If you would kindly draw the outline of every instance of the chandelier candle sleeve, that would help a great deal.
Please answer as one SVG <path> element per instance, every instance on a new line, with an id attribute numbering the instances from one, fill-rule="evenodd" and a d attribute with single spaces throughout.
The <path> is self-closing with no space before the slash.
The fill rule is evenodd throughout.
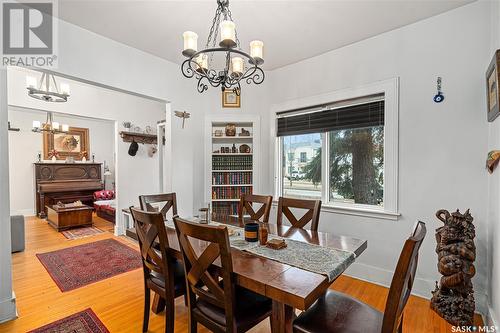
<path id="1" fill-rule="evenodd" d="M 198 36 L 195 32 L 189 31 L 183 32 L 184 46 L 183 54 L 187 56 L 193 55 L 197 50 L 197 44 Z"/>
<path id="2" fill-rule="evenodd" d="M 41 126 L 41 122 L 39 121 L 33 121 L 33 128 L 35 129 L 39 129 Z"/>
<path id="3" fill-rule="evenodd" d="M 236 41 L 235 32 L 235 23 L 231 21 L 227 20 L 225 20 L 220 23 L 221 40 L 220 44 L 221 46 L 232 47 L 236 46 L 236 44 L 235 39 Z"/>
<path id="4" fill-rule="evenodd" d="M 258 40 L 253 40 L 255 41 L 250 42 L 250 53 L 251 57 L 255 59 L 258 63 L 259 62 L 263 60 L 263 47 L 264 45 L 262 41 Z"/>
<path id="5" fill-rule="evenodd" d="M 63 124 L 62 127 L 62 131 L 64 132 L 68 132 L 69 130 L 69 125 L 65 124 Z"/>
<path id="6" fill-rule="evenodd" d="M 61 125 L 57 122 L 53 122 L 52 125 L 52 129 L 57 130 L 59 130 L 60 126 Z"/>
<path id="7" fill-rule="evenodd" d="M 69 95 L 70 93 L 70 88 L 69 84 L 65 83 L 61 83 L 60 86 L 60 90 L 61 94 L 65 95 Z"/>
<path id="8" fill-rule="evenodd" d="M 237 74 L 235 75 L 240 76 L 244 71 L 244 63 L 243 58 L 239 57 L 232 57 L 231 60 L 232 69 L 232 73 Z"/>
<path id="9" fill-rule="evenodd" d="M 26 79 L 26 84 L 27 88 L 36 88 L 37 84 L 37 80 L 36 78 L 31 76 L 27 76 Z"/>
<path id="10" fill-rule="evenodd" d="M 200 71 L 207 71 L 208 67 L 208 55 L 206 54 L 200 54 L 196 59 L 195 61 L 197 65 L 198 66 L 196 70 L 199 72 Z"/>

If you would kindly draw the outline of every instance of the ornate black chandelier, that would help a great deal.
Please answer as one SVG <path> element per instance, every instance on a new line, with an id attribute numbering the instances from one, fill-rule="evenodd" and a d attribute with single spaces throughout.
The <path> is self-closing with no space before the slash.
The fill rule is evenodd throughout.
<path id="1" fill-rule="evenodd" d="M 228 89 L 232 89 L 235 93 L 239 95 L 241 90 L 240 82 L 244 81 L 248 84 L 254 83 L 261 84 L 264 80 L 265 76 L 263 71 L 259 66 L 264 63 L 263 56 L 263 41 L 255 40 L 250 43 L 250 55 L 241 49 L 235 26 L 229 6 L 229 0 L 217 0 L 218 7 L 216 11 L 204 50 L 197 51 L 197 43 L 198 35 L 190 30 L 183 33 L 184 47 L 182 54 L 188 58 L 182 63 L 181 68 L 183 75 L 188 78 L 194 77 L 198 80 L 197 87 L 198 92 L 202 93 L 208 89 L 208 85 L 215 87 L 221 87 L 222 91 Z M 214 54 L 224 54 L 224 62 L 223 69 L 219 70 L 214 69 Z M 218 37 L 220 31 L 220 41 L 217 48 L 216 42 Z M 245 59 L 250 64 L 245 66 Z"/>

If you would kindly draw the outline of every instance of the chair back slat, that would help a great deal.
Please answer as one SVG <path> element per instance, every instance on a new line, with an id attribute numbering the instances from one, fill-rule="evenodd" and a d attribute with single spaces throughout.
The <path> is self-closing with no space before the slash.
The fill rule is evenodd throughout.
<path id="1" fill-rule="evenodd" d="M 307 224 L 311 223 L 310 229 L 314 231 L 318 230 L 319 223 L 319 219 L 321 208 L 321 200 L 310 200 L 296 199 L 280 197 L 278 202 L 277 223 L 280 226 L 283 222 L 283 214 L 293 227 L 300 228 L 304 228 Z M 307 210 L 301 218 L 299 219 L 293 214 L 290 208 L 294 208 L 303 209 Z"/>
<path id="2" fill-rule="evenodd" d="M 269 219 L 270 211 L 272 204 L 272 196 L 267 196 L 250 194 L 246 194 L 241 196 L 238 208 L 238 216 L 240 220 L 243 220 L 243 216 L 245 215 L 245 211 L 249 215 L 251 220 L 260 221 L 268 224 Z M 253 204 L 255 203 L 262 204 L 259 209 L 255 212 Z"/>
<path id="3" fill-rule="evenodd" d="M 146 212 L 130 206 L 130 211 L 132 216 L 139 244 L 145 279 L 149 279 L 152 277 L 151 273 L 155 272 L 162 275 L 166 281 L 173 281 L 173 270 L 169 267 L 167 250 L 169 249 L 169 244 L 163 217 L 160 212 Z M 155 241 L 159 242 L 159 249 L 155 249 Z M 170 288 L 166 288 L 168 293 Z"/>
<path id="4" fill-rule="evenodd" d="M 402 324 L 402 319 L 404 308 L 410 296 L 414 281 L 418 262 L 418 256 L 419 250 L 426 233 L 426 228 L 425 223 L 419 221 L 416 226 L 411 236 L 406 240 L 399 258 L 390 288 L 384 313 L 382 329 L 382 333 L 396 333 Z"/>
<path id="5" fill-rule="evenodd" d="M 168 212 L 172 209 L 172 215 L 175 216 L 177 215 L 177 210 L 176 193 L 168 193 L 166 194 L 144 195 L 139 196 L 140 206 L 143 211 L 154 212 L 160 212 L 165 220 Z M 159 209 L 152 205 L 156 203 L 165 203 L 164 206 Z"/>
<path id="6" fill-rule="evenodd" d="M 226 317 L 226 327 L 230 327 L 234 321 L 234 307 L 235 303 L 234 294 L 234 285 L 232 261 L 229 242 L 228 232 L 226 226 L 218 226 L 202 225 L 188 221 L 178 217 L 174 217 L 174 221 L 182 254 L 183 254 L 187 285 L 188 285 L 188 301 L 190 309 L 194 309 L 196 302 L 196 297 L 212 304 L 224 310 Z M 216 270 L 218 274 L 213 274 L 213 264 L 220 257 L 221 269 Z M 192 242 L 201 242 L 203 251 L 195 251 Z M 221 275 L 223 283 L 218 280 Z M 199 248 L 200 243 L 197 244 Z"/>

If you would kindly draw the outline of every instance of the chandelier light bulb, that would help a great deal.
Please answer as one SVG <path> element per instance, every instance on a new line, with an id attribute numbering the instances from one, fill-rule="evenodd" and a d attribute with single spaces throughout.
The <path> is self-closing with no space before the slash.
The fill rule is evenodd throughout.
<path id="1" fill-rule="evenodd" d="M 36 90 L 37 84 L 37 80 L 36 78 L 31 76 L 27 76 L 26 79 L 26 84 L 27 88 L 35 88 Z"/>
<path id="2" fill-rule="evenodd" d="M 61 83 L 60 86 L 60 93 L 64 95 L 70 95 L 70 88 L 69 84 L 65 83 Z"/>
<path id="3" fill-rule="evenodd" d="M 223 20 L 220 24 L 220 29 L 221 37 L 220 46 L 227 47 L 232 47 L 236 46 L 236 31 L 235 24 L 233 21 L 227 20 Z"/>
<path id="4" fill-rule="evenodd" d="M 232 73 L 238 76 L 242 75 L 244 70 L 244 62 L 243 58 L 239 57 L 232 57 L 231 60 Z"/>
<path id="5" fill-rule="evenodd" d="M 59 130 L 60 126 L 59 122 L 53 122 L 52 125 L 52 129 L 55 130 Z"/>
<path id="6" fill-rule="evenodd" d="M 62 127 L 62 131 L 64 132 L 68 132 L 69 130 L 69 125 L 65 124 L 63 124 Z"/>
<path id="7" fill-rule="evenodd" d="M 197 46 L 198 36 L 195 32 L 189 31 L 187 31 L 183 33 L 184 47 L 182 54 L 189 57 L 190 56 L 197 52 Z"/>
<path id="8" fill-rule="evenodd" d="M 33 129 L 39 129 L 41 126 L 41 122 L 39 121 L 33 121 Z"/>
<path id="9" fill-rule="evenodd" d="M 253 40 L 255 41 L 250 42 L 250 54 L 251 56 L 257 64 L 259 64 L 263 63 L 263 50 L 264 44 L 262 41 L 258 40 Z"/>

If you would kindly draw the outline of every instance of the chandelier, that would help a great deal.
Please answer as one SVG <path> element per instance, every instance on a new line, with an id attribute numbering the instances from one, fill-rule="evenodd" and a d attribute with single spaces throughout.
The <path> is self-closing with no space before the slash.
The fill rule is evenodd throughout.
<path id="1" fill-rule="evenodd" d="M 207 90 L 209 85 L 213 87 L 221 87 L 222 91 L 230 89 L 239 95 L 241 90 L 240 82 L 260 84 L 264 81 L 265 76 L 263 71 L 259 66 L 264 63 L 263 56 L 263 42 L 258 40 L 250 41 L 250 55 L 242 50 L 240 44 L 231 12 L 229 9 L 229 0 L 217 0 L 218 6 L 212 24 L 207 41 L 203 50 L 197 51 L 197 45 L 198 35 L 190 30 L 183 33 L 184 45 L 184 49 L 182 54 L 188 58 L 181 64 L 181 70 L 184 76 L 188 78 L 194 77 L 198 80 L 197 87 L 198 92 L 202 93 Z M 223 54 L 223 64 L 221 69 L 215 69 L 214 55 Z M 220 32 L 220 43 L 216 45 L 219 35 Z M 247 67 L 244 62 L 249 62 Z"/>
<path id="2" fill-rule="evenodd" d="M 28 75 L 26 83 L 28 92 L 28 96 L 36 99 L 41 100 L 48 102 L 67 102 L 69 95 L 69 84 L 63 83 L 58 87 L 54 75 L 43 72 L 41 77 L 39 86 L 37 83 L 37 79 Z"/>
<path id="3" fill-rule="evenodd" d="M 33 121 L 33 126 L 32 131 L 37 133 L 48 132 L 53 134 L 58 133 L 65 133 L 69 132 L 69 125 L 65 124 L 61 126 L 58 122 L 54 121 L 53 120 L 53 116 L 52 112 L 47 112 L 46 121 L 42 125 L 40 121 Z"/>

